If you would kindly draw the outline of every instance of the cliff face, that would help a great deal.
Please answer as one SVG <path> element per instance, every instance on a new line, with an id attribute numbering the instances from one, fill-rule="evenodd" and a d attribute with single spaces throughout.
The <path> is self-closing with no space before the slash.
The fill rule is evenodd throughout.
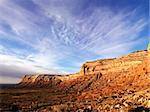
<path id="1" fill-rule="evenodd" d="M 19 86 L 24 87 L 47 87 L 45 86 L 50 87 L 55 86 L 61 82 L 61 79 L 57 78 L 60 76 L 49 75 L 45 75 L 43 74 L 37 75 L 38 74 L 34 75 L 25 75 L 22 80 L 19 84 Z"/>
<path id="2" fill-rule="evenodd" d="M 146 59 L 146 57 L 148 54 L 148 52 L 146 51 L 138 51 L 140 52 L 135 52 L 119 58 L 109 59 L 104 59 L 95 61 L 87 62 L 81 67 L 80 73 L 86 75 L 94 74 L 101 73 L 99 72 L 106 74 L 104 73 L 113 72 L 124 72 L 129 70 L 127 69 L 134 67 L 138 66 L 138 65 L 143 63 L 144 59 Z"/>
<path id="3" fill-rule="evenodd" d="M 133 109 L 133 112 L 140 111 L 137 109 L 145 109 L 146 112 L 149 107 L 150 109 L 150 51 L 137 51 L 139 52 L 134 52 L 124 56 L 118 58 L 98 60 L 84 63 L 81 68 L 79 73 L 67 75 L 45 75 L 47 74 L 26 75 L 18 85 L 21 89 L 24 88 L 40 88 L 36 94 L 34 91 L 32 98 L 28 93 L 26 98 L 24 94 L 19 96 L 14 96 L 15 100 L 22 100 L 18 103 L 23 102 L 20 104 L 24 105 L 24 101 L 24 100 L 29 99 L 33 98 L 32 101 L 36 101 L 41 105 L 33 104 L 33 110 L 37 106 L 38 111 L 52 111 L 52 112 L 59 111 L 57 112 L 66 111 L 76 111 L 79 109 L 83 112 L 85 108 L 90 105 L 91 106 L 90 110 L 94 109 L 98 112 L 110 111 L 111 112 L 127 112 Z M 26 105 L 30 110 L 31 102 L 26 101 L 30 103 Z M 46 88 L 48 89 L 41 89 Z M 46 106 L 46 110 L 45 109 Z"/>
<path id="4" fill-rule="evenodd" d="M 150 54 L 149 51 L 137 51 L 139 52 L 134 52 L 132 53 L 119 58 L 109 59 L 105 59 L 88 62 L 84 63 L 79 73 L 70 75 L 46 75 L 42 74 L 38 75 L 26 75 L 19 84 L 19 86 L 24 87 L 56 87 L 64 91 L 81 91 L 86 90 L 90 88 L 95 89 L 101 89 L 109 85 L 109 86 L 108 90 L 114 88 L 112 87 L 120 88 L 126 85 L 135 86 L 133 85 L 138 85 L 141 87 L 145 85 L 149 85 L 150 81 L 150 77 L 149 75 L 150 71 L 150 67 L 148 63 L 150 62 L 149 57 Z"/>
<path id="5" fill-rule="evenodd" d="M 18 87 L 47 87 L 45 88 L 50 87 L 54 87 L 58 86 L 61 82 L 74 79 L 80 75 L 78 74 L 63 75 L 59 75 L 55 74 L 56 75 L 50 74 L 37 74 L 33 75 L 25 75 L 22 79 L 22 80 L 18 85 Z"/>
<path id="6" fill-rule="evenodd" d="M 125 56 L 115 59 L 109 59 L 99 60 L 91 62 L 87 62 L 84 64 L 83 65 L 80 72 L 81 76 L 77 78 L 77 80 L 70 81 L 69 84 L 66 84 L 64 84 L 69 82 L 64 82 L 63 89 L 64 87 L 64 85 L 66 85 L 67 89 L 71 88 L 72 89 L 73 88 L 78 91 L 81 89 L 81 90 L 90 89 L 88 88 L 96 89 L 100 89 L 96 91 L 102 91 L 106 89 L 108 92 L 109 93 L 119 89 L 132 88 L 134 88 L 135 85 L 138 89 L 143 87 L 148 87 L 149 84 L 150 86 L 150 68 L 148 63 L 150 62 L 149 60 L 148 53 L 147 51 L 138 51 L 140 52 L 135 52 Z M 88 87 L 83 87 L 86 85 L 88 85 Z M 101 93 L 105 93 L 107 91 L 105 91 Z"/>

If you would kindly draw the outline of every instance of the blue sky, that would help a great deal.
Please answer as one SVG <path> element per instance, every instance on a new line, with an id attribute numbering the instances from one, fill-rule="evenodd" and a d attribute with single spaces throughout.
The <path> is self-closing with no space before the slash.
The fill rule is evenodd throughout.
<path id="1" fill-rule="evenodd" d="M 86 61 L 104 58 L 108 58 L 121 56 L 129 53 L 133 51 L 141 50 L 146 48 L 149 41 L 148 24 L 149 12 L 149 8 L 148 4 L 149 0 L 1 0 L 0 3 L 0 83 L 15 83 L 19 81 L 21 77 L 25 74 L 42 73 L 57 73 L 61 74 L 78 72 L 82 64 Z"/>

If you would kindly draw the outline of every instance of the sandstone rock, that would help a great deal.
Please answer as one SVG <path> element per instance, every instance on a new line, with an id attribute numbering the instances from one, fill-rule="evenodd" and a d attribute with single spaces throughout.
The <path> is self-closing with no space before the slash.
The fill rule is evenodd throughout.
<path id="1" fill-rule="evenodd" d="M 148 108 L 150 108 L 150 100 L 148 100 L 146 106 Z"/>
<path id="2" fill-rule="evenodd" d="M 128 104 L 125 102 L 123 102 L 123 105 L 126 107 L 128 107 Z"/>
<path id="3" fill-rule="evenodd" d="M 21 82 L 17 85 L 20 87 L 50 87 L 55 86 L 61 82 L 63 81 L 57 77 L 59 76 L 49 75 L 41 74 L 39 75 L 25 75 Z"/>
<path id="4" fill-rule="evenodd" d="M 137 105 L 149 107 L 150 103 L 148 100 L 150 99 L 149 89 L 150 85 L 150 52 L 146 51 L 138 51 L 118 58 L 108 59 L 103 59 L 84 63 L 82 67 L 81 68 L 79 73 L 62 76 L 58 75 L 41 74 L 31 75 L 26 75 L 18 85 L 18 86 L 23 87 L 35 87 L 35 88 L 39 87 L 46 88 L 48 87 L 49 89 L 58 90 L 61 94 L 64 92 L 66 96 L 65 102 L 67 102 L 72 101 L 77 103 L 78 104 L 79 102 L 83 102 L 87 104 L 94 102 L 96 106 L 95 108 L 101 110 L 99 111 L 111 110 L 112 112 L 116 110 L 123 109 L 127 111 L 130 108 L 136 108 Z M 56 105 L 51 107 L 56 111 L 61 111 L 66 108 L 70 108 L 69 107 L 60 105 Z M 86 111 L 83 109 L 77 108 L 79 112 L 80 111 Z M 62 97 L 62 102 L 64 103 L 63 99 Z M 74 98 L 75 96 L 74 100 L 70 100 Z M 91 110 L 92 109 L 86 108 L 87 109 Z M 72 95 L 75 94 L 74 96 Z"/>
<path id="5" fill-rule="evenodd" d="M 114 107 L 115 109 L 119 109 L 120 108 L 120 104 L 116 104 Z"/>

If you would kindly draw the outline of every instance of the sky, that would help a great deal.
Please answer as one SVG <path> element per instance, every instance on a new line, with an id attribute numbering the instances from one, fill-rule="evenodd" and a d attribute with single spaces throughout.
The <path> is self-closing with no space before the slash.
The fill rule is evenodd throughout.
<path id="1" fill-rule="evenodd" d="M 0 83 L 18 83 L 22 77 L 26 74 L 44 73 L 49 74 L 63 74 L 74 73 L 79 71 L 82 64 L 87 61 L 100 59 L 105 58 L 109 58 L 118 57 L 129 53 L 134 51 L 146 49 L 147 45 L 149 42 L 149 20 L 149 0 L 0 0 Z"/>

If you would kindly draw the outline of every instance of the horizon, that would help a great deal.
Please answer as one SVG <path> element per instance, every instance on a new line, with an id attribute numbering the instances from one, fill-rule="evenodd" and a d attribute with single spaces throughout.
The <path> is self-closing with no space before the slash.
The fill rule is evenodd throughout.
<path id="1" fill-rule="evenodd" d="M 31 1 L 23 0 L 1 0 L 0 3 L 0 84 L 9 83 L 13 84 L 18 83 L 25 74 L 45 73 L 48 74 L 66 74 L 78 72 L 82 64 L 87 61 L 108 58 L 113 58 L 125 55 L 129 53 L 141 50 L 146 50 L 148 45 L 150 41 L 149 28 L 149 0 L 116 0 L 115 2 L 112 0 L 92 0 L 94 1 L 86 0 L 29 0 Z"/>
<path id="2" fill-rule="evenodd" d="M 16 83 L 12 82 L 5 82 L 1 83 L 3 81 L 0 81 L 0 86 L 1 85 L 6 85 L 10 86 L 12 83 L 12 85 L 17 84 L 21 82 L 23 77 L 27 75 L 29 76 L 36 75 L 34 73 L 32 74 L 23 74 L 22 79 L 20 76 L 19 81 L 15 82 Z M 65 74 L 45 74 L 47 73 L 38 74 L 37 72 L 36 76 L 37 74 L 40 75 L 46 75 L 57 76 L 55 75 L 60 76 L 66 76 L 64 75 L 68 76 L 66 75 L 71 75 L 71 73 Z M 142 51 L 149 51 L 146 49 L 144 49 L 142 50 L 130 52 L 132 53 Z M 85 62 L 88 62 L 100 60 L 102 59 L 98 59 L 96 60 L 89 60 Z M 114 59 L 112 58 L 102 58 L 105 59 Z M 84 64 L 83 62 L 82 66 Z M 149 43 L 148 46 L 150 45 Z M 76 72 L 77 73 L 80 71 Z M 128 55 L 127 53 L 126 55 Z M 74 72 L 73 74 L 75 74 Z M 1 77 L 0 79 L 2 79 Z M 147 48 L 148 48 L 148 47 L 147 46 Z M 123 54 L 123 56 L 124 56 L 124 55 Z M 122 56 L 121 55 L 121 57 L 122 57 Z M 114 58 L 115 58 L 115 57 L 114 56 Z M 117 57 L 116 56 L 116 58 L 117 58 Z M 118 56 L 118 58 L 119 58 L 119 57 Z M 81 67 L 81 66 L 80 65 L 80 67 Z"/>

